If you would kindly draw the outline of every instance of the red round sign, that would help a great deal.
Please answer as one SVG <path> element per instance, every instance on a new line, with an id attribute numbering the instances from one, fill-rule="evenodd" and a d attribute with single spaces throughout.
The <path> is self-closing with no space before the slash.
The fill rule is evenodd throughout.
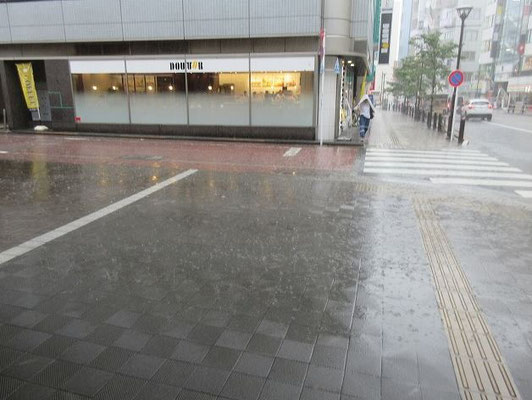
<path id="1" fill-rule="evenodd" d="M 450 73 L 448 80 L 449 82 L 452 87 L 459 87 L 464 81 L 464 75 L 462 71 L 458 70 L 455 70 Z"/>

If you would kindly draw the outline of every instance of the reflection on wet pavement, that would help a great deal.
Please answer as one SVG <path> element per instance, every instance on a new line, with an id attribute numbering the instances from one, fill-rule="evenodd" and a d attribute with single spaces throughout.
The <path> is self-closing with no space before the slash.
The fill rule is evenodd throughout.
<path id="1" fill-rule="evenodd" d="M 11 152 L 0 159 L 0 252 L 131 196 L 196 165 L 200 171 L 3 264 L 0 270 L 0 398 L 17 398 L 33 391 L 44 398 L 211 399 L 460 399 L 459 391 L 429 267 L 412 201 L 422 190 L 395 190 L 396 186 L 377 183 L 387 190 L 372 190 L 371 182 L 356 176 L 358 149 L 305 147 L 293 157 L 282 157 L 291 146 L 150 141 L 145 148 L 138 140 L 114 139 L 73 141 L 60 137 L 11 137 L 1 146 Z M 524 399 L 528 393 L 525 369 L 515 372 L 515 365 L 532 359 L 527 348 L 508 357 L 506 342 L 500 347 Z M 466 226 L 455 225 L 451 214 L 435 200 L 435 212 L 454 240 Z M 464 247 L 457 247 L 465 271 L 470 274 L 475 255 L 464 256 Z M 487 306 L 486 315 L 500 344 L 500 331 Z M 475 273 L 469 278 L 475 291 L 483 289 Z M 519 320 L 521 336 L 528 328 L 524 317 Z M 519 267 L 524 280 L 530 276 L 524 267 Z M 515 236 L 527 229 L 515 226 Z M 515 244 L 514 251 L 528 252 Z M 522 347 L 522 338 L 512 343 Z"/>

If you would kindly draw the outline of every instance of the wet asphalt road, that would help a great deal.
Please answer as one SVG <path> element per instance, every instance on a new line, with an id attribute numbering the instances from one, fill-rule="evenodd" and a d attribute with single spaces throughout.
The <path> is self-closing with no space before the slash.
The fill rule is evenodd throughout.
<path id="1" fill-rule="evenodd" d="M 0 187 L 0 253 L 192 168 L 198 172 L 0 265 L 0 399 L 260 399 L 460 399 L 459 390 L 412 201 L 418 195 L 429 197 L 483 309 L 523 399 L 532 397 L 530 368 L 532 361 L 532 254 L 531 212 L 526 203 L 502 191 L 470 188 L 442 189 L 418 178 L 381 178 L 362 175 L 364 149 L 306 146 L 294 157 L 283 156 L 291 146 L 99 139 L 69 141 L 62 137 L 0 136 Z M 393 134 L 375 131 L 369 145 L 386 146 L 393 140 L 414 147 L 408 120 L 399 121 Z M 426 131 L 422 146 L 438 148 L 448 145 Z M 512 155 L 521 168 L 527 168 L 526 157 Z M 478 143 L 472 130 L 472 148 Z"/>
<path id="2" fill-rule="evenodd" d="M 495 110 L 492 122 L 482 121 L 476 119 L 472 119 L 467 122 L 466 129 L 466 137 L 471 140 L 471 146 L 477 149 L 488 152 L 495 155 L 501 159 L 509 162 L 529 173 L 532 173 L 532 116 L 516 114 L 509 114 L 503 111 Z"/>

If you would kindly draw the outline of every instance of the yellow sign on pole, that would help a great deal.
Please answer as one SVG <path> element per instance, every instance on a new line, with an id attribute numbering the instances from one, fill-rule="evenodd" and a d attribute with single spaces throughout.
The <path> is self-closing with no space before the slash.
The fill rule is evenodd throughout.
<path id="1" fill-rule="evenodd" d="M 366 87 L 367 71 L 365 72 L 364 78 L 362 82 L 360 93 L 360 101 L 362 98 L 366 93 Z"/>
<path id="2" fill-rule="evenodd" d="M 27 106 L 28 109 L 32 111 L 38 111 L 39 107 L 39 104 L 37 92 L 34 79 L 33 71 L 31 63 L 23 63 L 19 64 L 16 64 L 21 85 L 24 95 Z"/>

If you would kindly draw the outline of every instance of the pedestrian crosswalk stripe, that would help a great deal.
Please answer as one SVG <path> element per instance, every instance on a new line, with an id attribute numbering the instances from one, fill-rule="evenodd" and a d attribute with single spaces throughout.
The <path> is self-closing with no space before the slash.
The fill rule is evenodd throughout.
<path id="1" fill-rule="evenodd" d="M 458 155 L 436 154 L 419 154 L 397 153 L 390 154 L 388 153 L 378 153 L 372 152 L 367 154 L 366 153 L 366 158 L 371 157 L 392 157 L 415 158 L 421 158 L 419 157 L 428 158 L 438 158 L 447 159 L 466 160 L 493 161 L 497 161 L 497 159 L 493 157 L 485 156 L 480 157 L 476 156 L 473 157 L 465 155 L 464 156 Z"/>
<path id="2" fill-rule="evenodd" d="M 489 172 L 465 171 L 439 170 L 418 169 L 396 168 L 364 168 L 364 173 L 383 174 L 410 175 L 446 176 L 467 177 L 472 177 L 514 179 L 519 179 L 532 180 L 532 175 L 517 173 Z"/>
<path id="3" fill-rule="evenodd" d="M 487 157 L 487 155 L 482 153 L 467 153 L 453 152 L 431 151 L 410 151 L 404 150 L 398 151 L 376 150 L 371 151 L 367 151 L 367 154 L 394 155 L 400 155 L 404 154 L 413 155 L 428 155 L 451 156 L 456 156 L 472 158 L 478 158 Z"/>
<path id="4" fill-rule="evenodd" d="M 525 198 L 532 198 L 532 191 L 527 191 L 517 190 L 514 192 L 521 196 Z"/>
<path id="5" fill-rule="evenodd" d="M 439 151 L 447 152 L 451 152 L 468 153 L 480 153 L 480 151 L 479 150 L 465 149 L 456 150 L 454 149 L 442 149 Z"/>
<path id="6" fill-rule="evenodd" d="M 431 163 L 460 164 L 483 165 L 505 166 L 509 166 L 509 164 L 504 162 L 496 161 L 487 161 L 481 160 L 477 161 L 473 160 L 462 160 L 443 158 L 430 158 L 422 157 L 424 158 L 394 157 L 366 156 L 366 162 L 371 161 L 403 162 L 420 163 L 420 162 L 427 163 Z"/>
<path id="7" fill-rule="evenodd" d="M 368 161 L 363 165 L 366 167 L 393 168 L 414 168 L 437 169 L 445 168 L 452 170 L 465 170 L 488 171 L 511 172 L 523 172 L 519 168 L 500 166 L 484 166 L 465 164 L 452 164 L 438 163 L 434 164 L 430 163 L 421 163 L 399 162 L 384 162 Z"/>
<path id="8" fill-rule="evenodd" d="M 448 148 L 436 149 L 418 149 L 410 148 L 412 149 L 398 148 L 394 148 L 372 147 L 368 147 L 367 150 L 370 151 L 378 150 L 385 151 L 392 151 L 390 152 L 397 151 L 438 151 L 443 152 L 466 153 L 481 153 L 481 150 L 465 149 Z"/>
<path id="9" fill-rule="evenodd" d="M 363 171 L 366 174 L 406 176 L 421 176 L 435 184 L 455 184 L 459 185 L 528 188 L 532 188 L 532 175 L 523 173 L 523 171 L 477 150 L 417 150 L 395 149 L 374 149 L 366 149 Z M 525 198 L 532 198 L 532 190 L 515 190 L 515 193 Z"/>
<path id="10" fill-rule="evenodd" d="M 436 153 L 459 154 L 484 154 L 477 150 L 437 150 L 423 149 L 419 150 L 413 149 L 399 149 L 377 148 L 368 148 L 367 151 L 372 152 L 370 151 L 391 152 L 411 152 L 424 153 L 431 152 Z"/>
<path id="11" fill-rule="evenodd" d="M 475 179 L 455 178 L 430 178 L 431 182 L 438 184 L 455 184 L 460 185 L 483 186 L 489 186 L 512 187 L 532 187 L 532 181 L 506 180 Z"/>

